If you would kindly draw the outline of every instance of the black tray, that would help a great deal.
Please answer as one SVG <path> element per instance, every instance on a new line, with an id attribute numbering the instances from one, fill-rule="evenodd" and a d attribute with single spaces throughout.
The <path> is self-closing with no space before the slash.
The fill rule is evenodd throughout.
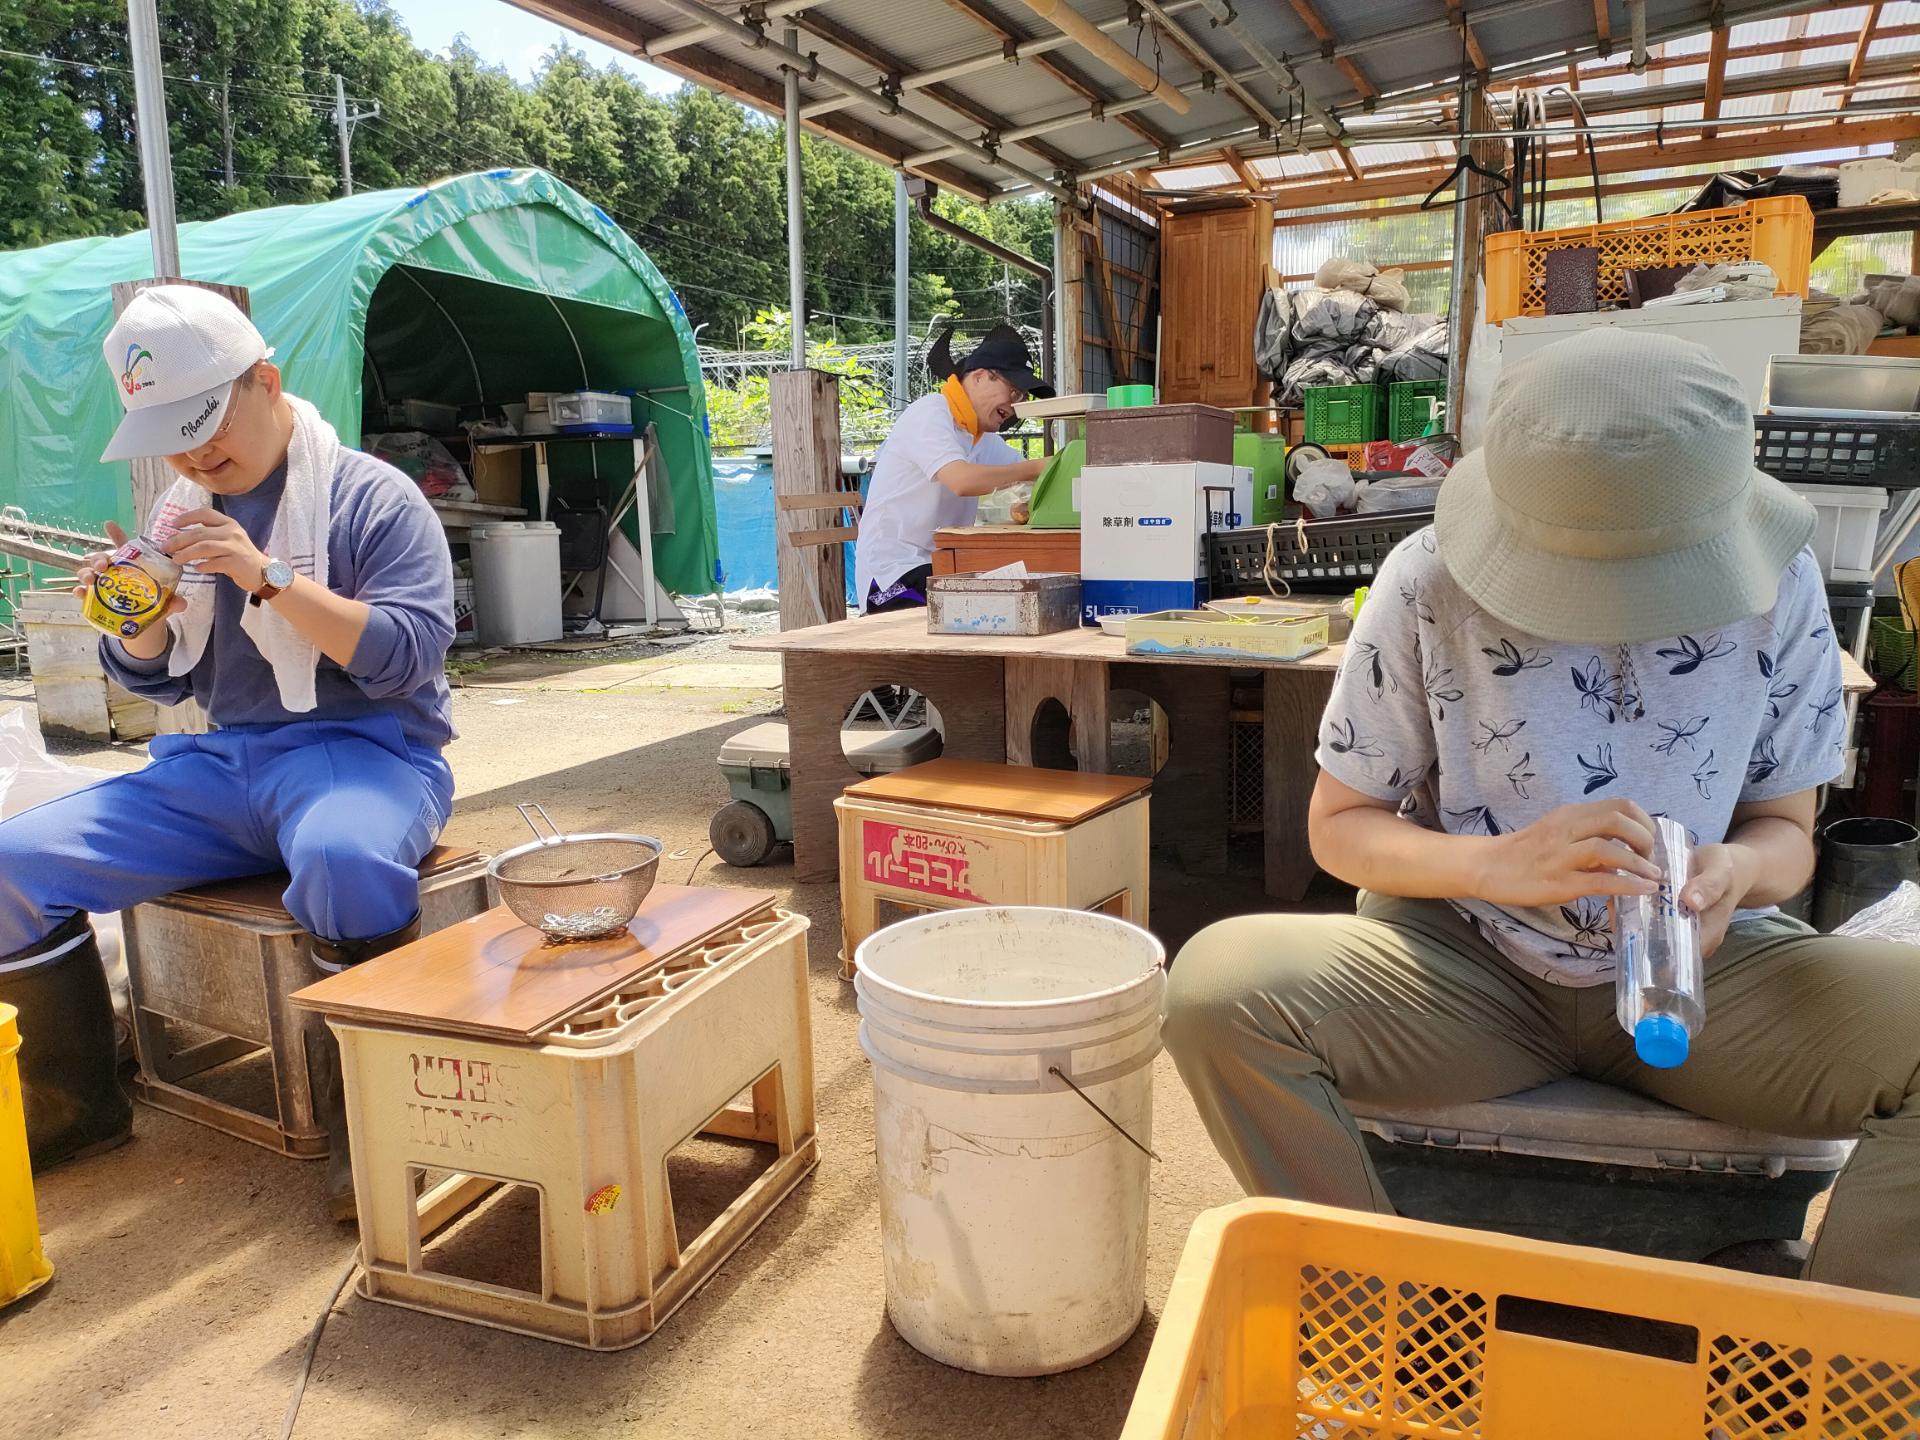
<path id="1" fill-rule="evenodd" d="M 1374 514 L 1209 534 L 1206 541 L 1211 594 L 1216 597 L 1269 593 L 1268 556 L 1272 553 L 1271 579 L 1274 590 L 1310 593 L 1347 593 L 1372 582 L 1380 564 L 1398 543 L 1432 523 L 1435 513 L 1429 509 Z"/>

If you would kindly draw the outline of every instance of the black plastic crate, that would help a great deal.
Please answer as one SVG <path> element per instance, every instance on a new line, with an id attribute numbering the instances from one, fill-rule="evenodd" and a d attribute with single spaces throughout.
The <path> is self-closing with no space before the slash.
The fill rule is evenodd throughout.
<path id="1" fill-rule="evenodd" d="M 1763 415 L 1755 417 L 1755 466 L 1776 478 L 1797 483 L 1823 483 L 1898 488 L 1920 488 L 1920 421 Z"/>
<path id="2" fill-rule="evenodd" d="M 1280 524 L 1255 529 L 1213 533 L 1207 537 L 1208 573 L 1214 597 L 1268 593 L 1270 578 L 1275 589 L 1309 593 L 1345 593 L 1370 584 L 1387 555 L 1400 541 L 1433 523 L 1433 510 L 1418 510 Z"/>

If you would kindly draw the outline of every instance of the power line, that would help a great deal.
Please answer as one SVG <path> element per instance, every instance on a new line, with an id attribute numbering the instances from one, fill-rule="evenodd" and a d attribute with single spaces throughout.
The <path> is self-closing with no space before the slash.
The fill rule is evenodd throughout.
<path id="1" fill-rule="evenodd" d="M 220 90 L 223 84 L 234 92 L 302 99 L 331 108 L 335 103 L 333 95 L 321 96 L 299 91 L 254 86 L 238 83 L 209 81 L 183 75 L 163 74 L 163 80 L 210 90 Z M 81 71 L 104 71 L 132 76 L 134 72 L 127 67 L 95 61 L 75 61 L 46 55 L 0 48 L 0 57 L 16 58 Z"/>

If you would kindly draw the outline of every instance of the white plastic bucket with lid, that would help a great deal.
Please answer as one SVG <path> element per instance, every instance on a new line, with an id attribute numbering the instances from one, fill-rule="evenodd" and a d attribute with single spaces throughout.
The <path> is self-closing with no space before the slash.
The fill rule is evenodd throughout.
<path id="1" fill-rule="evenodd" d="M 559 639 L 563 634 L 559 527 L 547 521 L 493 523 L 476 526 L 470 532 L 476 625 L 479 643 L 486 646 L 523 644 Z"/>
<path id="2" fill-rule="evenodd" d="M 986 1374 L 1029 1377 L 1072 1369 L 1110 1353 L 1132 1335 L 1144 1310 L 1150 1158 L 1139 1146 L 1151 1146 L 1152 1061 L 1158 1052 L 1165 987 L 1164 949 L 1148 932 L 1102 914 L 1035 906 L 948 910 L 899 922 L 873 934 L 855 952 L 861 1043 L 873 1064 L 887 1310 L 895 1327 L 915 1348 L 943 1363 Z"/>

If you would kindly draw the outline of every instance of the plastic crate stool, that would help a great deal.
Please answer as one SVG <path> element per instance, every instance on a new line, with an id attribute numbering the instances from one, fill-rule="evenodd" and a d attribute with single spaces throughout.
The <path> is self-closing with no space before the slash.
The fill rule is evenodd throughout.
<path id="1" fill-rule="evenodd" d="M 985 905 L 1034 905 L 1100 911 L 1145 927 L 1148 922 L 1149 856 L 1147 779 L 940 759 L 850 785 L 834 803 L 839 830 L 843 944 L 842 977 L 851 980 L 857 945 L 887 922 L 927 911 Z"/>
<path id="2" fill-rule="evenodd" d="M 314 1114 L 305 1039 L 319 1021 L 289 1001 L 294 991 L 322 977 L 301 941 L 305 933 L 280 902 L 288 881 L 283 875 L 265 875 L 175 892 L 125 912 L 124 930 L 139 1071 L 134 1081 L 135 1097 L 150 1105 L 296 1158 L 324 1158 L 329 1148 L 326 1131 Z M 421 933 L 428 935 L 487 909 L 486 855 L 442 846 L 420 864 Z M 276 1113 L 265 1115 L 187 1087 L 183 1082 L 264 1049 L 270 1056 Z M 177 1050 L 168 1020 L 214 1032 L 214 1038 Z"/>
<path id="3" fill-rule="evenodd" d="M 1121 1440 L 1223 1440 L 1256 1437 L 1500 1440 L 1902 1440 L 1920 1433 L 1920 1301 L 1752 1276 L 1283 1201 L 1259 1199 L 1205 1212 L 1196 1221 L 1172 1284 Z"/>
<path id="4" fill-rule="evenodd" d="M 1775 1136 L 1721 1124 L 1619 1088 L 1574 1077 L 1489 1101 L 1432 1109 L 1353 1102 L 1350 1108 L 1368 1139 L 1369 1154 L 1399 1212 L 1414 1218 L 1547 1239 L 1575 1241 L 1679 1260 L 1698 1260 L 1732 1243 L 1802 1237 L 1808 1202 L 1831 1185 L 1852 1152 L 1853 1142 Z"/>
<path id="5" fill-rule="evenodd" d="M 766 892 L 656 885 L 627 931 L 611 939 L 552 946 L 501 908 L 310 986 L 296 1000 L 323 1012 L 341 1043 L 365 1298 L 604 1351 L 642 1342 L 726 1260 L 817 1162 L 804 919 L 778 912 Z M 769 1164 L 692 1240 L 680 1241 L 668 1156 L 701 1133 L 757 1143 L 773 1152 Z M 489 1275 L 459 1274 L 463 1211 L 479 1226 L 516 1195 L 538 1199 L 537 1238 L 489 1249 Z"/>

